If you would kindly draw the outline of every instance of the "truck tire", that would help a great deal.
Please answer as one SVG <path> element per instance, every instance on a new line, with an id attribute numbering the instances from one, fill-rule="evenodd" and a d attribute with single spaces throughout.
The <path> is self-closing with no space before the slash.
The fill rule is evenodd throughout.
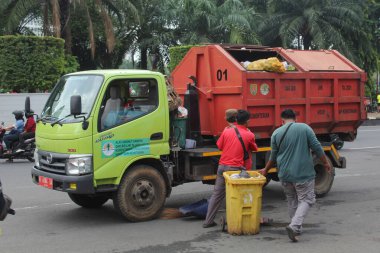
<path id="1" fill-rule="evenodd" d="M 330 164 L 332 168 L 332 169 L 331 173 L 328 173 L 324 167 L 322 161 L 318 158 L 314 158 L 314 168 L 316 173 L 315 184 L 315 193 L 318 198 L 323 197 L 329 192 L 332 186 L 334 179 L 335 174 L 335 170 L 329 158 L 327 156 L 327 159 Z"/>
<path id="2" fill-rule="evenodd" d="M 68 193 L 69 196 L 72 201 L 78 205 L 83 207 L 86 208 L 97 208 L 101 207 L 104 203 L 108 201 L 109 197 L 101 195 L 102 196 L 97 195 L 77 194 L 72 193 Z"/>
<path id="3" fill-rule="evenodd" d="M 161 173 L 151 166 L 147 165 L 138 165 L 131 168 L 123 177 L 121 181 L 117 192 L 114 198 L 114 206 L 121 214 L 125 218 L 130 221 L 134 222 L 150 220 L 158 216 L 162 210 L 166 197 L 166 188 L 165 181 Z"/>

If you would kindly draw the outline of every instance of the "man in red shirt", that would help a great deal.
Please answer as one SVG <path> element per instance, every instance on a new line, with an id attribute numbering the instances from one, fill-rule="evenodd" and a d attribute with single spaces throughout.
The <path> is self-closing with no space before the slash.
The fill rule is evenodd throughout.
<path id="1" fill-rule="evenodd" d="M 236 117 L 238 123 L 234 123 L 231 127 L 225 128 L 217 142 L 217 146 L 222 152 L 218 168 L 214 191 L 209 201 L 207 215 L 203 225 L 204 228 L 215 226 L 214 219 L 223 199 L 225 196 L 225 180 L 223 176 L 223 172 L 227 171 L 244 169 L 245 164 L 244 157 L 244 150 L 235 130 L 235 128 L 239 131 L 246 149 L 250 153 L 253 151 L 257 151 L 257 147 L 254 134 L 247 128 L 248 121 L 250 118 L 250 112 L 243 110 L 238 110 Z M 247 164 L 247 169 L 251 169 L 251 163 Z"/>
<path id="2" fill-rule="evenodd" d="M 23 149 L 25 145 L 25 140 L 27 139 L 34 138 L 35 136 L 36 123 L 34 119 L 34 112 L 32 111 L 28 113 L 24 113 L 27 118 L 27 120 L 24 127 L 24 132 L 22 132 L 19 136 L 19 144 L 16 153 L 22 152 L 24 151 Z"/>

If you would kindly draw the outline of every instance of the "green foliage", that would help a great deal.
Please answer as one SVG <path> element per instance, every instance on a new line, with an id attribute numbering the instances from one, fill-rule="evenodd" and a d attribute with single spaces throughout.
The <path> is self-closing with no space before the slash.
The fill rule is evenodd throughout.
<path id="1" fill-rule="evenodd" d="M 33 92 L 37 90 L 44 90 L 51 89 L 61 75 L 65 70 L 64 40 L 51 37 L 19 36 L 0 36 L 0 88 L 8 90 Z M 70 57 L 66 70 L 73 69 L 75 65 Z"/>
<path id="2" fill-rule="evenodd" d="M 68 55 L 70 54 L 65 54 L 65 62 L 63 74 L 66 74 L 76 72 L 79 68 L 79 64 L 76 56 Z"/>
<path id="3" fill-rule="evenodd" d="M 187 53 L 194 45 L 187 45 L 183 46 L 179 46 L 171 47 L 169 49 L 170 59 L 169 68 L 170 72 L 174 70 L 175 68 L 181 61 Z"/>
<path id="4" fill-rule="evenodd" d="M 65 52 L 76 56 L 81 70 L 101 68 L 118 68 L 127 54 L 131 61 L 129 67 L 134 68 L 152 69 L 166 73 L 169 60 L 169 47 L 180 45 L 190 45 L 206 43 L 261 44 L 268 46 L 282 46 L 286 48 L 315 49 L 336 49 L 366 71 L 370 77 L 379 70 L 380 34 L 380 0 L 174 0 L 54 0 L 0 0 L 0 34 L 27 34 L 28 30 L 25 25 L 31 20 L 40 20 L 45 35 L 59 35 L 65 39 Z M 169 69 L 173 70 L 180 60 L 174 59 L 169 65 Z M 368 85 L 374 83 L 374 79 L 369 78 Z M 71 69 L 63 71 L 70 72 L 76 68 Z"/>

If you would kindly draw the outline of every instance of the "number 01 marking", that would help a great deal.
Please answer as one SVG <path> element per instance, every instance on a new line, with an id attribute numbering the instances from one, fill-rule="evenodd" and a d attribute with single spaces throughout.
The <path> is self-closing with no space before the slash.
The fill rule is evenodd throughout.
<path id="1" fill-rule="evenodd" d="M 224 78 L 223 77 L 225 78 L 223 79 L 227 81 L 228 77 L 227 73 L 227 69 L 226 68 L 223 72 L 221 69 L 218 69 L 217 72 L 217 80 L 220 81 Z"/>

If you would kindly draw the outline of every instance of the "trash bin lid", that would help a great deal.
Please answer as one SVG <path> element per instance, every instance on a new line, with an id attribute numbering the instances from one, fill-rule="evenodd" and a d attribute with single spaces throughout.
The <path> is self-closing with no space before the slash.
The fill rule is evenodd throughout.
<path id="1" fill-rule="evenodd" d="M 281 54 L 296 64 L 298 69 L 299 67 L 304 71 L 340 71 L 357 72 L 362 70 L 355 66 L 351 65 L 347 59 L 335 50 L 325 50 L 315 51 L 303 50 L 281 49 Z"/>

